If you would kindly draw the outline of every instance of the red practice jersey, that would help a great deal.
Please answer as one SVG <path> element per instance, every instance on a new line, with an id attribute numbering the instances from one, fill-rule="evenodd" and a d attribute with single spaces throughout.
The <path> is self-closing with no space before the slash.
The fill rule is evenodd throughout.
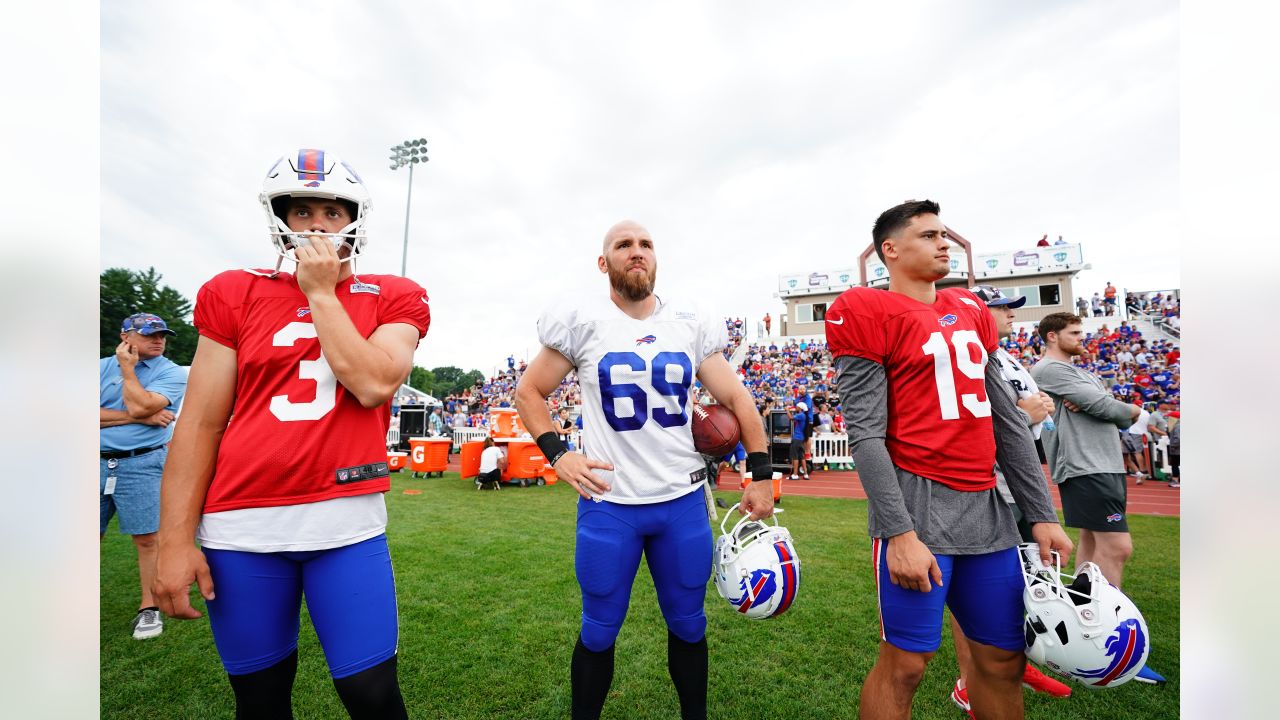
<path id="1" fill-rule="evenodd" d="M 861 287 L 848 289 L 828 309 L 825 316 L 828 346 L 834 357 L 854 356 L 882 364 L 886 370 L 888 414 L 886 446 L 895 466 L 961 491 L 979 491 L 994 487 L 995 446 L 990 404 L 985 389 L 985 368 L 989 354 L 997 345 L 997 328 L 987 308 L 971 291 L 963 288 L 938 289 L 936 302 L 930 306 L 899 293 Z"/>
<path id="2" fill-rule="evenodd" d="M 390 490 L 385 443 L 390 416 L 390 403 L 367 409 L 338 382 L 323 355 L 307 301 L 294 276 L 284 272 L 274 279 L 235 269 L 216 276 L 199 289 L 193 319 L 200 334 L 237 351 L 237 374 L 233 414 L 218 451 L 215 474 L 205 500 L 204 513 L 246 508 L 291 505 Z M 430 324 L 426 292 L 413 281 L 398 276 L 364 275 L 341 281 L 335 293 L 360 334 L 367 338 L 381 325 L 403 322 L 416 328 L 421 340 Z"/>

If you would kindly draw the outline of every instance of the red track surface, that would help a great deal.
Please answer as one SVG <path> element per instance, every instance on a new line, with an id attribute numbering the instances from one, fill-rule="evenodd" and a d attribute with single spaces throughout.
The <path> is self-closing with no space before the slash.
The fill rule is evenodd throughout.
<path id="1" fill-rule="evenodd" d="M 816 471 L 811 480 L 783 481 L 783 495 L 863 499 L 867 498 L 856 471 L 831 471 Z M 1131 476 L 1128 481 L 1128 509 L 1130 513 L 1180 517 L 1180 490 L 1168 487 L 1166 482 L 1147 480 L 1139 487 Z M 720 474 L 718 490 L 737 490 L 739 481 L 737 474 L 726 470 Z M 1061 509 L 1061 502 L 1056 485 L 1049 481 L 1047 467 L 1043 469 L 1056 508 Z M 455 453 L 450 457 L 449 470 L 455 472 L 460 470 L 459 455 Z"/>
<path id="2" fill-rule="evenodd" d="M 862 487 L 856 471 L 832 471 L 816 471 L 810 480 L 783 481 L 783 495 L 788 495 L 866 499 L 866 494 Z M 1180 517 L 1180 489 L 1170 488 L 1166 482 L 1147 480 L 1139 487 L 1131 476 L 1128 480 L 1128 511 L 1132 513 Z M 718 490 L 737 490 L 739 482 L 737 474 L 730 471 L 721 472 Z M 1049 481 L 1047 468 L 1043 468 L 1056 508 L 1061 509 L 1061 502 L 1056 485 Z"/>

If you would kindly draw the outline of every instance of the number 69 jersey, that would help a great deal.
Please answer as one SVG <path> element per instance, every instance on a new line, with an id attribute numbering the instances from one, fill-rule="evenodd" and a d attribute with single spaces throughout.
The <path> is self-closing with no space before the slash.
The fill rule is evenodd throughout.
<path id="1" fill-rule="evenodd" d="M 887 428 L 886 447 L 895 466 L 960 491 L 979 491 L 994 487 L 995 446 L 990 404 L 986 394 L 985 366 L 997 343 L 997 329 L 988 309 L 971 291 L 963 288 L 938 289 L 935 304 L 928 305 L 904 295 L 880 289 L 851 288 L 836 299 L 825 315 L 827 342 L 834 357 L 855 356 L 884 365 L 887 383 Z"/>
<path id="2" fill-rule="evenodd" d="M 233 414 L 220 444 L 215 473 L 205 501 L 204 513 L 255 507 L 279 507 L 389 490 L 385 440 L 390 417 L 389 403 L 367 409 L 337 381 L 322 352 L 307 300 L 293 275 L 281 273 L 274 279 L 238 269 L 217 275 L 198 290 L 193 321 L 200 334 L 237 351 L 237 373 Z M 340 282 L 335 293 L 361 336 L 368 338 L 381 324 L 409 323 L 424 337 L 431 319 L 425 291 L 413 281 L 396 276 L 363 275 Z"/>
<path id="3" fill-rule="evenodd" d="M 691 387 L 702 360 L 724 349 L 729 342 L 723 318 L 716 318 L 683 301 L 659 301 L 653 315 L 641 321 L 624 314 L 608 297 L 590 296 L 563 300 L 545 312 L 537 322 L 540 343 L 561 353 L 575 365 L 582 392 L 583 451 L 587 457 L 612 463 L 614 471 L 592 470 L 613 487 L 602 499 L 621 504 L 646 504 L 674 499 L 698 488 L 707 475 L 703 458 L 694 448 L 690 420 Z"/>

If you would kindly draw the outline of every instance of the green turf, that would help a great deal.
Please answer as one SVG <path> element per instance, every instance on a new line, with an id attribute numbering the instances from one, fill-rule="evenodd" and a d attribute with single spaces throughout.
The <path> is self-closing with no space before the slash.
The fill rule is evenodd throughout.
<path id="1" fill-rule="evenodd" d="M 569 712 L 568 664 L 579 621 L 580 603 L 573 571 L 574 492 L 564 485 L 480 492 L 451 472 L 439 480 L 394 476 L 389 503 L 389 537 L 396 574 L 400 617 L 400 681 L 412 718 L 566 718 Z M 860 683 L 874 662 L 878 630 L 869 559 L 865 501 L 786 497 L 782 518 L 793 534 L 803 565 L 803 583 L 793 609 L 780 618 L 756 623 L 735 615 L 709 585 L 710 718 L 855 718 Z M 162 637 L 135 642 L 128 631 L 137 604 L 137 579 L 133 546 L 112 523 L 101 549 L 101 709 L 103 718 L 233 718 L 232 697 L 206 621 L 166 621 Z M 1068 700 L 1026 693 L 1026 716 L 1062 718 L 1171 718 L 1179 712 L 1179 520 L 1135 515 L 1130 520 L 1137 550 L 1126 571 L 1125 588 L 1145 614 L 1153 636 L 1152 666 L 1171 680 L 1164 688 L 1133 683 L 1096 693 L 1077 686 Z M 666 634 L 649 575 L 643 565 L 634 587 L 630 613 L 619 639 L 614 683 L 604 718 L 678 718 L 678 705 L 666 668 Z M 332 685 L 315 634 L 304 618 L 294 705 L 296 718 L 346 718 Z M 917 694 L 913 718 L 963 718 L 947 698 L 957 672 L 948 632 Z M 410 487 L 424 490 L 421 495 L 403 495 Z M 732 503 L 738 493 L 717 493 Z"/>

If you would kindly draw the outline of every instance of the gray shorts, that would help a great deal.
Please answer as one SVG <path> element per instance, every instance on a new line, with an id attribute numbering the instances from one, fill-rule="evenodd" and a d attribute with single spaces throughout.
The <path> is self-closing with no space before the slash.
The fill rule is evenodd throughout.
<path id="1" fill-rule="evenodd" d="M 1126 432 L 1121 432 L 1121 439 L 1124 452 L 1128 454 L 1142 454 L 1145 448 L 1145 436 Z"/>
<path id="2" fill-rule="evenodd" d="M 1124 473 L 1099 473 L 1071 477 L 1058 486 L 1063 508 L 1064 525 L 1075 528 L 1086 529 L 1097 532 L 1128 532 L 1127 519 L 1127 490 Z"/>
<path id="3" fill-rule="evenodd" d="M 109 460 L 100 458 L 100 534 L 104 533 L 113 514 L 119 513 L 119 529 L 122 534 L 139 535 L 155 533 L 158 529 L 161 475 L 168 449 L 164 447 L 139 456 Z M 110 476 L 115 476 L 115 486 L 112 495 L 105 495 L 107 481 Z"/>

